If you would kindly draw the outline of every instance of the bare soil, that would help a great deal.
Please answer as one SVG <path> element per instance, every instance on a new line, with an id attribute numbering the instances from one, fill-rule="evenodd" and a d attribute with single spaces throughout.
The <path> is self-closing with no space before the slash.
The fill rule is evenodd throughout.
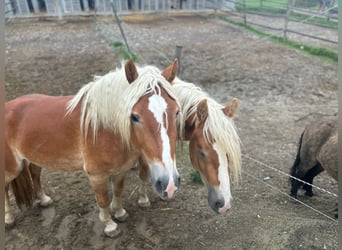
<path id="1" fill-rule="evenodd" d="M 323 115 L 334 115 L 337 111 L 337 81 L 336 64 L 306 55 L 299 51 L 270 42 L 221 21 L 209 15 L 180 17 L 126 17 L 122 23 L 131 49 L 138 55 L 141 64 L 152 64 L 162 69 L 174 59 L 176 45 L 182 46 L 182 79 L 198 84 L 219 102 L 226 105 L 234 96 L 240 100 L 239 114 L 236 120 L 243 145 L 243 171 L 241 183 L 233 188 L 234 203 L 231 210 L 225 215 L 216 215 L 207 204 L 207 192 L 205 186 L 192 182 L 190 175 L 192 170 L 187 151 L 187 145 L 178 151 L 177 158 L 182 180 L 181 188 L 174 199 L 166 202 L 161 200 L 150 190 L 151 208 L 140 208 L 137 203 L 137 192 L 138 170 L 134 169 L 129 172 L 125 188 L 123 202 L 130 216 L 126 222 L 118 224 L 124 233 L 115 240 L 104 236 L 102 223 L 98 220 L 98 211 L 93 194 L 86 176 L 83 172 L 56 172 L 43 170 L 42 179 L 46 192 L 55 202 L 47 208 L 35 207 L 22 212 L 12 203 L 16 224 L 5 229 L 5 249 L 197 249 L 337 249 L 337 222 L 331 219 L 337 198 L 314 188 L 315 197 L 307 198 L 299 191 L 299 198 L 306 206 L 290 199 L 288 177 L 269 168 L 275 168 L 288 173 L 295 157 L 299 136 L 307 124 Z M 108 45 L 108 41 L 122 41 L 119 29 L 111 18 L 97 19 L 97 26 L 92 18 L 74 17 L 59 22 L 55 20 L 35 20 L 15 21 L 6 26 L 6 100 L 30 93 L 43 93 L 53 95 L 65 95 L 74 94 L 95 75 L 102 75 L 120 65 L 122 58 L 117 57 L 117 50 Z M 338 185 L 331 177 L 323 173 L 314 180 L 314 184 L 336 194 Z M 325 216 L 307 207 L 311 206 L 327 215 Z"/>

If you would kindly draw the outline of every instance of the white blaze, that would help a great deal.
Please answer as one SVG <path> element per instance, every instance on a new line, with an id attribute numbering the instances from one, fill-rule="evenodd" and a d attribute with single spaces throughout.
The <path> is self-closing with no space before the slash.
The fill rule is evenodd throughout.
<path id="1" fill-rule="evenodd" d="M 171 180 L 172 179 L 173 181 L 172 175 L 173 165 L 174 165 L 172 161 L 170 146 L 170 142 L 165 125 L 163 122 L 163 115 L 166 114 L 167 107 L 167 103 L 166 102 L 161 96 L 157 95 L 154 95 L 149 98 L 149 103 L 148 107 L 151 112 L 153 113 L 156 120 L 160 125 L 160 129 L 162 142 L 162 159 L 165 165 L 169 172 Z"/>
<path id="2" fill-rule="evenodd" d="M 230 180 L 228 172 L 228 160 L 224 151 L 215 143 L 214 142 L 213 147 L 216 152 L 218 156 L 219 162 L 218 175 L 219 183 L 220 181 L 219 189 L 223 196 L 225 200 L 225 204 L 224 207 L 229 206 L 228 208 L 230 208 L 230 201 L 232 198 L 230 187 Z"/>

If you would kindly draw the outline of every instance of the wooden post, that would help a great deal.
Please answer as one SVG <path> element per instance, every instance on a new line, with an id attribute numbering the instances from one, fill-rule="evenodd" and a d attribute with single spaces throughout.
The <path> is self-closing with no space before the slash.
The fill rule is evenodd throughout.
<path id="1" fill-rule="evenodd" d="M 243 3 L 244 15 L 243 17 L 244 21 L 245 26 L 247 24 L 246 13 L 247 9 L 246 4 L 246 0 L 243 0 Z"/>
<path id="2" fill-rule="evenodd" d="M 284 27 L 283 32 L 284 36 L 283 34 L 284 39 L 287 39 L 287 30 L 288 26 L 289 16 L 292 10 L 294 2 L 294 0 L 288 0 L 287 9 L 287 14 L 286 12 Z"/>

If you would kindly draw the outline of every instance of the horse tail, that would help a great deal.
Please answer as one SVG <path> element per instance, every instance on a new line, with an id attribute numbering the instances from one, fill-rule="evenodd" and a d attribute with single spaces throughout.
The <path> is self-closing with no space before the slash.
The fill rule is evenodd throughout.
<path id="1" fill-rule="evenodd" d="M 10 184 L 16 201 L 16 203 L 21 210 L 23 209 L 23 204 L 27 208 L 32 207 L 34 200 L 36 197 L 36 192 L 33 186 L 32 178 L 31 177 L 31 173 L 28 164 L 25 164 L 22 171 L 20 173 Z"/>
<path id="2" fill-rule="evenodd" d="M 300 137 L 299 143 L 297 151 L 297 154 L 294 162 L 292 168 L 291 166 L 290 174 L 291 176 L 295 176 L 296 174 L 297 168 L 299 165 L 301 161 L 300 156 L 300 154 L 302 143 L 304 132 L 303 132 Z M 289 179 L 290 183 L 292 180 L 292 179 L 290 176 Z"/>

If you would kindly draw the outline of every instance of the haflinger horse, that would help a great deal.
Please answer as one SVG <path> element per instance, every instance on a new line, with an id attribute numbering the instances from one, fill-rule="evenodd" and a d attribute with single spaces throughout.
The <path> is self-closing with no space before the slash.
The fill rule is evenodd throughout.
<path id="1" fill-rule="evenodd" d="M 290 172 L 291 176 L 295 177 L 307 183 L 312 184 L 315 176 L 326 170 L 329 175 L 337 181 L 338 181 L 338 154 L 337 156 L 338 143 L 337 116 L 327 116 L 329 117 L 324 117 L 310 124 L 306 127 L 301 135 L 296 158 Z M 310 197 L 313 196 L 312 186 L 290 177 L 291 187 L 290 195 L 296 199 L 298 190 L 302 185 L 306 195 Z"/>
<path id="2" fill-rule="evenodd" d="M 115 218 L 126 217 L 126 211 L 110 203 L 107 185 L 110 177 L 114 175 L 114 180 L 119 179 L 132 167 L 139 157 L 146 163 L 151 174 L 152 185 L 157 194 L 164 198 L 172 198 L 180 183 L 180 179 L 175 160 L 175 151 L 177 136 L 177 120 L 181 111 L 179 103 L 170 84 L 176 76 L 178 65 L 176 60 L 163 72 L 152 66 L 137 68 L 131 59 L 124 66 L 96 79 L 83 87 L 75 96 L 49 96 L 38 94 L 22 96 L 5 104 L 6 139 L 5 172 L 5 223 L 10 224 L 14 222 L 10 208 L 8 191 L 10 184 L 19 207 L 32 205 L 36 197 L 44 207 L 53 201 L 44 193 L 40 181 L 41 167 L 53 170 L 79 170 L 83 168 L 89 178 L 99 209 L 99 218 L 105 225 L 104 234 L 110 237 L 116 237 L 121 231 L 111 217 L 111 209 L 115 210 Z"/>
<path id="3" fill-rule="evenodd" d="M 237 129 L 234 123 L 233 118 L 238 108 L 238 101 L 235 97 L 228 105 L 224 106 L 218 103 L 198 87 L 192 83 L 185 82 L 176 77 L 172 83 L 172 87 L 180 103 L 183 113 L 181 125 L 179 129 L 179 139 L 189 141 L 189 152 L 192 165 L 200 174 L 202 179 L 206 185 L 208 190 L 208 202 L 210 206 L 215 212 L 223 214 L 231 207 L 232 194 L 231 193 L 231 180 L 236 183 L 240 180 L 241 170 L 241 144 Z M 147 166 L 143 159 L 139 159 L 140 171 L 139 176 L 142 181 L 139 190 L 139 195 L 138 204 L 141 206 L 150 206 L 150 202 L 146 192 L 145 184 L 148 180 L 150 174 Z M 116 204 L 120 207 L 120 197 L 122 190 L 122 186 L 117 188 L 116 196 L 112 196 L 117 199 Z"/>

